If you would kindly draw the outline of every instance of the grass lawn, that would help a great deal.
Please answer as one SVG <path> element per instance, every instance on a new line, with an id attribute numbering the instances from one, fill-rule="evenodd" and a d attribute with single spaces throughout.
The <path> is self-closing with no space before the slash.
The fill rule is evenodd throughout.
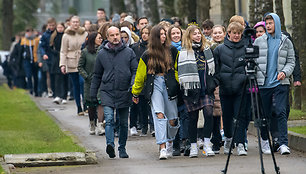
<path id="1" fill-rule="evenodd" d="M 289 130 L 294 132 L 297 133 L 301 134 L 306 135 L 306 126 L 300 126 L 296 127 L 290 127 Z"/>
<path id="2" fill-rule="evenodd" d="M 27 94 L 26 90 L 18 89 L 11 90 L 6 86 L 0 86 L 0 135 L 0 157 L 6 154 L 40 153 L 57 152 L 84 152 L 85 149 L 76 144 L 71 137 L 67 136 L 46 113 L 40 110 Z"/>
<path id="3" fill-rule="evenodd" d="M 4 170 L 2 168 L 0 164 L 0 174 L 4 174 Z"/>
<path id="4" fill-rule="evenodd" d="M 300 111 L 302 110 L 290 109 L 289 120 L 301 120 L 306 119 L 306 112 Z"/>

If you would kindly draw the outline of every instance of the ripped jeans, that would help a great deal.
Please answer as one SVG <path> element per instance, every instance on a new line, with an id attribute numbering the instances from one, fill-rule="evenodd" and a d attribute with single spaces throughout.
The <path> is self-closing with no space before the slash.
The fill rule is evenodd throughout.
<path id="1" fill-rule="evenodd" d="M 180 126 L 179 124 L 178 117 L 177 100 L 169 100 L 164 78 L 165 77 L 156 75 L 154 80 L 154 84 L 153 93 L 151 97 L 151 107 L 154 124 L 155 134 L 157 144 L 162 144 L 174 140 L 178 130 Z M 165 117 L 161 119 L 157 117 L 157 113 L 162 113 Z M 170 125 L 169 121 L 174 119 L 174 126 Z"/>

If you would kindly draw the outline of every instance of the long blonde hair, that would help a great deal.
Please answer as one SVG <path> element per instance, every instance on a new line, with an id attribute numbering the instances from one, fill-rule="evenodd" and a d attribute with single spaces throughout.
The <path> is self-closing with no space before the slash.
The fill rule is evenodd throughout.
<path id="1" fill-rule="evenodd" d="M 205 37 L 198 26 L 194 25 L 190 25 L 186 30 L 183 36 L 183 42 L 182 44 L 183 48 L 187 49 L 188 50 L 192 50 L 192 44 L 193 42 L 191 36 L 192 35 L 194 31 L 198 29 L 201 34 L 201 40 L 202 44 L 201 48 L 202 52 L 206 47 L 210 47 L 211 45 L 211 44 Z"/>

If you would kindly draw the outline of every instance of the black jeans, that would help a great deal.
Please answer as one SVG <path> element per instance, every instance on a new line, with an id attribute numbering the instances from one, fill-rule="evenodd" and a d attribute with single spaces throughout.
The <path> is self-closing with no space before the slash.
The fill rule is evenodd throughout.
<path id="1" fill-rule="evenodd" d="M 246 134 L 245 133 L 247 123 L 248 125 L 248 120 L 249 120 L 246 113 L 247 107 L 247 98 L 246 94 L 243 99 L 242 97 L 242 92 L 234 95 L 220 95 L 220 99 L 222 108 L 223 118 L 224 133 L 226 138 L 232 138 L 234 132 L 233 131 L 233 123 L 234 117 L 237 118 L 238 123 L 236 135 L 234 139 L 235 139 L 235 143 L 240 143 L 244 144 L 245 142 L 245 138 Z M 241 106 L 241 112 L 239 116 L 238 115 Z M 240 107 L 240 102 L 242 104 Z"/>
<path id="2" fill-rule="evenodd" d="M 65 100 L 67 99 L 68 85 L 68 75 L 65 75 L 61 73 L 56 73 L 55 76 L 55 84 L 54 89 L 55 87 L 54 93 L 55 97 L 60 97 L 61 99 L 65 99 Z"/>
<path id="3" fill-rule="evenodd" d="M 211 136 L 212 131 L 213 127 L 213 106 L 205 106 L 203 109 L 203 113 L 205 121 L 203 130 L 204 138 L 210 138 Z M 197 125 L 199 113 L 199 110 L 197 110 L 188 113 L 189 117 L 189 123 L 188 130 L 191 144 L 192 143 L 196 143 L 197 137 Z"/>
<path id="4" fill-rule="evenodd" d="M 214 146 L 221 147 L 222 139 L 220 132 L 221 116 L 214 116 L 213 119 L 213 128 L 211 142 L 212 142 Z"/>

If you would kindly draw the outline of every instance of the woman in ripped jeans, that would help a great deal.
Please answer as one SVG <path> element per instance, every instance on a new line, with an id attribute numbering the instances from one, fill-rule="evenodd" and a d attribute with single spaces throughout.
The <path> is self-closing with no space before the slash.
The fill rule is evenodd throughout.
<path id="1" fill-rule="evenodd" d="M 160 154 L 159 159 L 166 159 L 172 155 L 173 151 L 173 141 L 179 128 L 177 105 L 177 101 L 176 99 L 179 89 L 177 70 L 177 62 L 178 52 L 176 48 L 169 45 L 167 41 L 166 31 L 162 26 L 158 25 L 152 28 L 149 40 L 148 49 L 142 56 L 139 61 L 134 84 L 132 89 L 133 101 L 137 104 L 139 100 L 138 95 L 144 90 L 145 97 L 151 102 L 150 104 L 153 116 L 156 140 L 158 145 L 160 146 Z"/>

